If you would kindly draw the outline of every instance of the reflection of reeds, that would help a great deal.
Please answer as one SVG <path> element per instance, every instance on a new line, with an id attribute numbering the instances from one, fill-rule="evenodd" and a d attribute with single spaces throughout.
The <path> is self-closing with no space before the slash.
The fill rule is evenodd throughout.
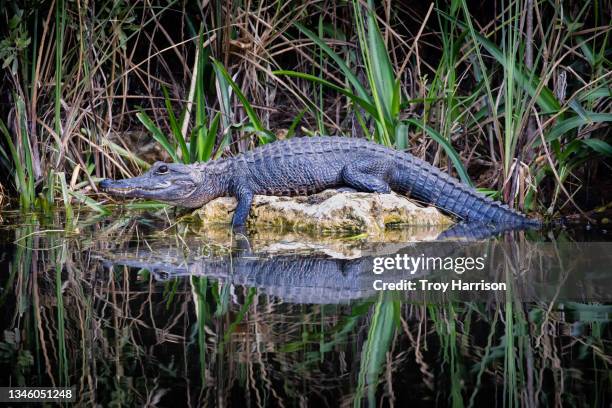
<path id="1" fill-rule="evenodd" d="M 8 197 L 3 186 L 1 182 L 0 183 L 0 210 L 8 204 Z M 0 225 L 3 221 L 3 219 L 1 213 L 0 216 Z"/>
<path id="2" fill-rule="evenodd" d="M 155 282 L 147 272 L 122 267 L 106 268 L 91 258 L 89 251 L 137 245 L 146 246 L 145 240 L 133 240 L 144 233 L 137 224 L 126 222 L 104 225 L 81 218 L 79 228 L 85 238 L 93 228 L 103 239 L 94 240 L 66 237 L 50 232 L 44 235 L 44 221 L 33 216 L 15 231 L 15 245 L 0 301 L 8 322 L 0 351 L 0 364 L 11 369 L 4 375 L 24 384 L 75 384 L 82 403 L 119 404 L 142 404 L 166 398 L 190 399 L 192 405 L 230 400 L 236 391 L 259 405 L 293 405 L 296 401 L 337 403 L 346 406 L 383 398 L 398 402 L 413 394 L 458 405 L 473 405 L 493 398 L 509 405 L 526 405 L 607 400 L 610 378 L 597 374 L 610 367 L 609 306 L 566 304 L 519 303 L 510 292 L 507 298 L 495 303 L 455 302 L 446 304 L 412 305 L 385 298 L 354 303 L 348 306 L 286 304 L 248 288 L 234 287 L 203 278 Z M 511 281 L 525 265 L 508 263 L 497 270 Z M 515 244 L 522 245 L 523 239 L 517 238 Z M 491 386 L 499 388 L 491 394 Z"/>

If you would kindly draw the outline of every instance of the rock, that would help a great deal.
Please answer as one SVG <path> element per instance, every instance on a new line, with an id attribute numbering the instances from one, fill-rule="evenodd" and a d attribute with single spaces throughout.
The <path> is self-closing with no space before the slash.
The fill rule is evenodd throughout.
<path id="1" fill-rule="evenodd" d="M 325 234 L 315 234 L 304 231 L 287 231 L 281 228 L 262 226 L 248 231 L 248 240 L 249 248 L 255 253 L 274 255 L 283 254 L 317 254 L 329 256 L 334 258 L 351 259 L 363 256 L 370 253 L 387 254 L 380 248 L 394 248 L 396 244 L 403 248 L 408 243 L 435 241 L 449 226 L 403 226 L 399 228 L 388 228 L 382 233 L 373 235 L 358 232 L 354 233 L 345 231 Z M 181 236 L 198 237 L 201 241 L 198 247 L 207 249 L 213 253 L 226 253 L 235 247 L 237 238 L 232 232 L 229 224 L 210 224 L 198 225 L 192 222 L 181 222 L 176 225 L 180 232 Z M 160 231 L 155 234 L 155 239 L 166 240 L 171 239 L 173 233 L 166 231 Z"/>
<path id="2" fill-rule="evenodd" d="M 433 207 L 421 207 L 406 197 L 395 194 L 378 194 L 354 192 L 347 193 L 334 190 L 327 190 L 316 195 L 295 197 L 255 196 L 248 221 L 248 225 L 254 227 L 276 227 L 281 229 L 322 234 L 345 232 L 359 232 L 371 235 L 379 235 L 395 226 L 401 225 L 422 226 L 447 226 L 452 224 L 452 220 Z M 223 197 L 214 200 L 194 212 L 193 216 L 205 224 L 230 224 L 236 204 L 235 198 Z"/>

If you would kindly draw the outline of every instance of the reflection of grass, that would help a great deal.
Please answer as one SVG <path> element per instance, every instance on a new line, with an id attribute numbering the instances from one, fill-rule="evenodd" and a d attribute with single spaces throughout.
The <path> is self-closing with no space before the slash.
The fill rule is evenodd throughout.
<path id="1" fill-rule="evenodd" d="M 195 305 L 195 310 L 197 326 L 197 339 L 200 373 L 200 379 L 203 385 L 206 383 L 206 324 L 209 320 L 208 311 L 208 307 L 206 301 L 206 296 L 208 284 L 208 280 L 205 278 L 200 278 L 192 277 L 191 281 L 193 297 Z"/>
<path id="2" fill-rule="evenodd" d="M 399 302 L 390 300 L 386 294 L 382 293 L 379 300 L 374 304 L 367 339 L 362 348 L 357 391 L 354 400 L 354 406 L 361 406 L 361 399 L 366 389 L 367 391 L 367 400 L 369 406 L 376 406 L 376 392 L 379 379 L 383 367 L 387 362 L 387 357 L 390 350 L 391 343 L 398 325 L 399 315 Z"/>
<path id="3" fill-rule="evenodd" d="M 455 310 L 455 305 L 451 303 L 446 307 L 436 307 L 433 305 L 428 306 L 428 311 L 440 340 L 443 365 L 443 370 L 449 370 L 450 387 L 449 404 L 455 407 L 463 405 L 462 393 L 464 386 L 463 374 L 460 360 L 458 335 L 456 326 L 459 320 Z M 470 315 L 468 313 L 467 317 L 469 322 Z"/>
<path id="4" fill-rule="evenodd" d="M 445 406 L 481 405 L 483 401 L 508 406 L 557 403 L 604 402 L 610 399 L 610 306 L 566 302 L 558 305 L 517 303 L 511 292 L 501 302 L 488 305 L 466 302 L 414 306 L 385 297 L 348 306 L 293 305 L 281 303 L 250 288 L 233 287 L 204 278 L 155 283 L 150 275 L 125 268 L 104 269 L 90 258 L 89 250 L 147 245 L 142 225 L 123 220 L 109 224 L 75 213 L 76 226 L 82 236 L 40 235 L 41 228 L 58 229 L 33 216 L 14 232 L 20 244 L 15 246 L 7 273 L 0 276 L 2 308 L 6 315 L 4 337 L 0 343 L 0 366 L 10 378 L 28 384 L 75 384 L 84 391 L 83 402 L 95 401 L 105 406 L 114 402 L 141 404 L 164 396 L 165 389 L 174 389 L 172 399 L 189 394 L 193 401 L 228 400 L 235 390 L 270 404 L 319 401 L 370 406 L 380 398 L 425 396 Z M 505 265 L 501 270 L 508 272 L 521 265 Z M 95 228 L 96 239 L 84 239 Z"/>
<path id="5" fill-rule="evenodd" d="M 57 340 L 59 380 L 59 384 L 65 386 L 70 385 L 69 378 L 69 364 L 66 346 L 66 328 L 65 326 L 66 312 L 64 304 L 64 298 L 62 274 L 66 260 L 65 255 L 65 243 L 63 243 L 51 253 L 55 252 L 55 291 L 57 306 Z"/>

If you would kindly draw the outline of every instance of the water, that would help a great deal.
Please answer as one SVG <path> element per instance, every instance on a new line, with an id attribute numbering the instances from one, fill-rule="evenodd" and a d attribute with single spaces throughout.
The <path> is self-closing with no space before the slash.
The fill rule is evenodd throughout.
<path id="1" fill-rule="evenodd" d="M 74 385 L 79 405 L 234 406 L 402 406 L 407 403 L 429 406 L 553 406 L 609 406 L 611 399 L 610 276 L 603 262 L 611 239 L 608 231 L 584 229 L 507 232 L 485 239 L 481 231 L 459 234 L 428 228 L 400 228 L 387 236 L 387 242 L 370 242 L 364 236 L 310 237 L 279 231 L 257 231 L 247 241 L 237 240 L 224 228 L 206 229 L 176 221 L 162 212 L 105 217 L 81 213 L 68 223 L 59 216 L 3 214 L 0 243 L 0 299 L 2 330 L 0 361 L 2 385 L 27 386 Z M 372 290 L 372 281 L 377 278 L 395 281 L 405 277 L 443 281 L 457 278 L 454 271 L 442 273 L 424 268 L 413 276 L 397 270 L 373 275 L 373 258 L 395 254 L 456 256 L 488 253 L 489 270 L 461 275 L 462 279 L 493 280 L 510 283 L 510 291 L 454 294 Z M 583 248 L 594 261 L 585 266 L 581 261 Z M 443 243 L 422 243 L 438 239 Z"/>

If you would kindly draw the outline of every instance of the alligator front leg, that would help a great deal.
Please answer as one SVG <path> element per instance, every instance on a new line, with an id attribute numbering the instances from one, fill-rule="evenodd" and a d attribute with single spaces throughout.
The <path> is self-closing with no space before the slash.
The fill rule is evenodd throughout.
<path id="1" fill-rule="evenodd" d="M 254 195 L 252 191 L 245 188 L 240 188 L 236 193 L 236 199 L 239 200 L 233 216 L 232 223 L 232 228 L 235 230 L 243 230 L 247 220 Z"/>

